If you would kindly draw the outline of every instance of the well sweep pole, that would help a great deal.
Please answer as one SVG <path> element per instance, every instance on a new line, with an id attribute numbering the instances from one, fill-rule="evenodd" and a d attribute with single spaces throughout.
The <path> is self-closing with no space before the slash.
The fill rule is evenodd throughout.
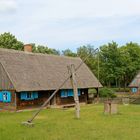
<path id="1" fill-rule="evenodd" d="M 69 75 L 64 81 L 53 93 L 43 104 L 44 105 L 40 105 L 42 106 L 35 112 L 36 113 L 32 116 L 33 117 L 26 122 L 31 123 L 40 112 L 49 102 L 53 97 L 63 86 L 69 79 L 72 75 Z M 75 70 L 74 73 L 75 75 L 76 72 L 86 60 L 91 54 L 90 54 L 85 57 L 85 58 L 79 65 Z M 95 52 L 99 49 L 98 48 L 93 51 L 94 52 Z"/>
<path id="2" fill-rule="evenodd" d="M 74 94 L 75 108 L 76 118 L 80 118 L 80 107 L 78 93 L 77 84 L 75 75 L 75 71 L 74 64 L 70 65 L 69 69 L 70 67 L 71 76 L 72 77 L 70 77 L 73 89 Z"/>

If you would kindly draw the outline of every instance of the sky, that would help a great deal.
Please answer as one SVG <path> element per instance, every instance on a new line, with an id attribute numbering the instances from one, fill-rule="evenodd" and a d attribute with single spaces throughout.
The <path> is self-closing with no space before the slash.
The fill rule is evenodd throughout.
<path id="1" fill-rule="evenodd" d="M 25 43 L 34 43 L 42 45 L 46 45 L 50 48 L 53 48 L 61 50 L 68 49 L 68 48 L 74 51 L 80 46 L 90 44 L 97 47 L 112 41 L 116 41 L 120 45 L 124 44 L 131 41 L 135 42 L 140 43 L 140 0 L 0 0 L 0 34 L 6 32 L 10 32 L 15 35 L 17 39 Z"/>

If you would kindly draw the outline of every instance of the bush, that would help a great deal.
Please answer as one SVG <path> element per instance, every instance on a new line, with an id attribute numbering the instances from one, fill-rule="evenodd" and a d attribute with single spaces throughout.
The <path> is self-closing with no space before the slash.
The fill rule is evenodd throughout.
<path id="1" fill-rule="evenodd" d="M 100 89 L 99 90 L 99 96 L 101 97 L 114 98 L 117 96 L 114 94 L 114 91 L 108 88 L 102 88 Z"/>
<path id="2" fill-rule="evenodd" d="M 96 89 L 90 89 L 88 90 L 89 94 L 94 94 L 94 96 L 97 92 Z"/>
<path id="3" fill-rule="evenodd" d="M 129 92 L 130 90 L 130 88 L 124 88 L 126 89 L 122 88 L 115 88 L 114 91 L 119 92 Z"/>

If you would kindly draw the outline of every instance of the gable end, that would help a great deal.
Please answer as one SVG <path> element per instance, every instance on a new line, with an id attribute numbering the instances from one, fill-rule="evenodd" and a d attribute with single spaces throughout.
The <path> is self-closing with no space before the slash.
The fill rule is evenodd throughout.
<path id="1" fill-rule="evenodd" d="M 11 81 L 8 76 L 8 75 L 5 70 L 2 64 L 0 62 L 0 90 L 14 90 L 14 87 Z"/>

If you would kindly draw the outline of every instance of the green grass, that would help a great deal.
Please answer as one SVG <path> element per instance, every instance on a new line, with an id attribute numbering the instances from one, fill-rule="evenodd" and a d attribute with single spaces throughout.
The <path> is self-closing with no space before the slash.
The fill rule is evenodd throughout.
<path id="1" fill-rule="evenodd" d="M 59 109 L 53 109 L 43 110 L 35 120 L 35 126 L 33 128 L 21 125 L 21 122 L 26 120 L 30 118 L 34 111 L 26 112 L 15 113 L 5 112 L 0 112 L 0 140 L 140 140 L 140 105 L 119 106 L 119 115 L 103 115 L 103 105 L 87 105 L 82 107 L 81 108 L 81 118 L 78 120 L 74 118 L 74 109 L 63 110 Z"/>

